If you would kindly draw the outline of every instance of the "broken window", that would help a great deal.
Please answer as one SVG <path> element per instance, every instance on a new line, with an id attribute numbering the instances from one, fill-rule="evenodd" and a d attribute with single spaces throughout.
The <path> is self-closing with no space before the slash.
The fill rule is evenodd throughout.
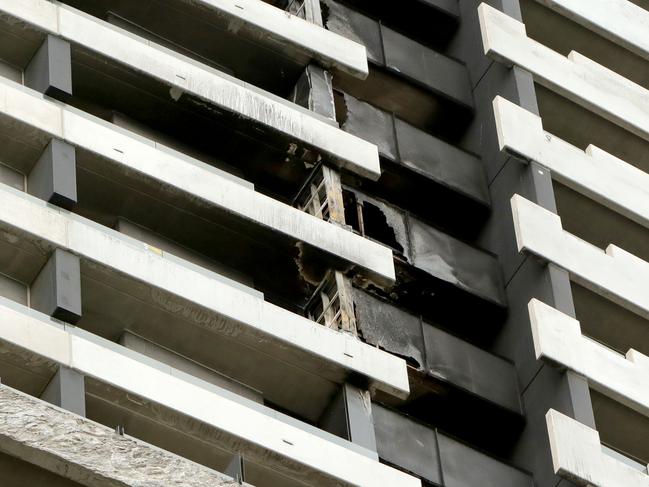
<path id="1" fill-rule="evenodd" d="M 356 326 L 353 309 L 353 303 L 351 293 L 351 286 L 343 274 L 337 271 L 332 271 L 327 274 L 314 293 L 306 307 L 306 314 L 308 318 L 322 325 L 335 330 L 348 332 L 356 335 Z"/>
<path id="2" fill-rule="evenodd" d="M 323 165 L 321 165 L 315 168 L 303 187 L 301 189 L 294 201 L 294 205 L 301 210 L 326 221 L 331 221 L 343 224 L 345 223 L 340 178 L 337 172 Z"/>

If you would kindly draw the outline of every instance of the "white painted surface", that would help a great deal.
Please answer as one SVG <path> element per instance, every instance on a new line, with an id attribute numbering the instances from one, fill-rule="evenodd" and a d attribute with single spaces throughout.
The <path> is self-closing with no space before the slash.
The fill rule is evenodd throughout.
<path id="1" fill-rule="evenodd" d="M 150 249 L 148 245 L 46 203 L 36 198 L 0 184 L 0 225 L 8 231 L 6 239 L 32 238 L 39 241 L 39 246 L 60 248 L 79 255 L 82 259 L 101 264 L 120 273 L 196 304 L 211 314 L 239 324 L 243 329 L 230 331 L 229 339 L 236 339 L 239 334 L 254 333 L 276 340 L 295 350 L 295 358 L 297 366 L 304 353 L 324 361 L 365 376 L 378 388 L 395 395 L 404 396 L 410 392 L 405 361 L 348 335 L 322 326 L 306 318 L 267 302 L 257 296 L 231 284 L 217 275 L 196 267 L 177 258 L 168 258 L 157 249 Z M 268 344 L 268 354 L 273 352 Z"/>
<path id="2" fill-rule="evenodd" d="M 479 8 L 480 23 L 485 54 L 508 65 L 516 65 L 530 72 L 539 83 L 589 110 L 649 141 L 649 91 L 574 51 L 566 57 L 527 37 L 524 24 L 485 4 L 481 4 Z"/>
<path id="3" fill-rule="evenodd" d="M 574 190 L 642 225 L 649 228 L 649 174 L 639 169 L 595 146 L 591 145 L 584 151 L 543 130 L 541 118 L 536 115 L 501 97 L 496 97 L 493 103 L 500 148 L 538 163 L 551 171 L 553 178 Z"/>
<path id="4" fill-rule="evenodd" d="M 528 305 L 532 327 L 535 350 L 537 358 L 551 361 L 569 369 L 586 378 L 590 387 L 649 417 L 649 357 L 631 348 L 627 353 L 626 357 L 582 335 L 580 324 L 577 320 L 533 298 Z"/>
<path id="5" fill-rule="evenodd" d="M 554 410 L 549 410 L 546 418 L 555 473 L 573 480 L 578 480 L 579 485 L 589 485 L 593 487 L 649 487 L 649 476 L 604 453 L 598 432 Z"/>
<path id="6" fill-rule="evenodd" d="M 100 156 L 113 163 L 153 178 L 168 188 L 174 188 L 185 193 L 190 198 L 197 198 L 207 204 L 223 209 L 262 227 L 269 228 L 310 245 L 322 251 L 335 255 L 352 264 L 356 265 L 381 279 L 392 282 L 395 278 L 392 251 L 386 247 L 257 192 L 250 186 L 238 183 L 236 179 L 197 160 L 190 158 L 145 138 L 67 106 L 47 100 L 40 94 L 7 80 L 0 79 L 0 113 L 20 121 Z"/>
<path id="7" fill-rule="evenodd" d="M 314 147 L 342 167 L 372 179 L 378 179 L 380 172 L 378 149 L 375 145 L 345 132 L 333 126 L 298 106 L 239 80 L 65 5 L 39 0 L 30 0 L 24 3 L 13 0 L 0 0 L 0 11 L 47 33 L 51 33 L 95 52 L 138 72 L 154 78 L 181 92 L 187 92 L 217 106 L 309 146 Z"/>
<path id="8" fill-rule="evenodd" d="M 280 44 L 285 44 L 301 53 L 319 62 L 325 67 L 333 67 L 364 79 L 368 73 L 368 65 L 365 46 L 330 31 L 322 27 L 286 12 L 260 0 L 191 0 L 202 8 L 211 10 L 227 19 L 232 30 L 236 31 L 244 27 L 259 31 L 256 37 L 256 42 L 265 42 L 270 49 Z M 41 0 L 7 0 L 9 12 L 15 15 L 31 14 L 40 18 L 38 25 L 51 29 L 55 28 L 55 17 L 51 13 L 56 7 L 51 4 L 44 6 Z"/>
<path id="9" fill-rule="evenodd" d="M 637 314 L 649 320 L 649 263 L 613 245 L 609 245 L 605 251 L 563 230 L 560 217 L 518 195 L 514 195 L 511 201 L 518 249 L 532 253 L 567 270 L 574 281 Z"/>
<path id="10" fill-rule="evenodd" d="M 299 463 L 328 477 L 340 480 L 343 484 L 364 487 L 375 487 L 380 484 L 398 487 L 413 487 L 422 485 L 419 480 L 342 446 L 325 440 L 299 428 L 276 419 L 272 414 L 265 414 L 258 407 L 253 408 L 173 376 L 170 371 L 151 366 L 76 335 L 0 304 L 0 340 L 14 345 L 78 371 L 83 374 L 174 410 L 227 433 L 259 446 L 268 452 Z"/>
<path id="11" fill-rule="evenodd" d="M 576 22 L 644 58 L 649 60 L 649 12 L 627 0 L 536 0 L 537 2 L 547 6 Z"/>

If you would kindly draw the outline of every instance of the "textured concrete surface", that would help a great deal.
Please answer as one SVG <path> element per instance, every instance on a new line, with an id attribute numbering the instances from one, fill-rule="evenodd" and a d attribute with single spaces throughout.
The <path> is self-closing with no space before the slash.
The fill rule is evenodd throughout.
<path id="1" fill-rule="evenodd" d="M 111 429 L 55 407 L 5 386 L 0 386 L 0 448 L 7 453 L 26 459 L 38 466 L 64 477 L 90 487 L 108 486 L 159 487 L 181 486 L 185 487 L 196 486 L 224 487 L 240 485 L 229 477 L 126 436 L 118 435 Z"/>

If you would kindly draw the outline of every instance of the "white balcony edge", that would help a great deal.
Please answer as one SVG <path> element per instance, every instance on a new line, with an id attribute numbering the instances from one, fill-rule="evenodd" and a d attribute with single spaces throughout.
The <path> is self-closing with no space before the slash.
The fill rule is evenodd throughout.
<path id="1" fill-rule="evenodd" d="M 307 54 L 319 62 L 325 67 L 333 67 L 362 79 L 366 78 L 369 72 L 366 48 L 361 44 L 294 15 L 288 13 L 260 0 L 194 0 L 202 6 L 216 11 L 232 19 L 232 23 L 242 22 L 290 45 L 294 48 Z"/>
<path id="2" fill-rule="evenodd" d="M 592 388 L 648 417 L 649 415 L 649 384 L 646 379 L 649 375 L 649 357 L 631 348 L 627 353 L 626 357 L 582 335 L 579 321 L 533 298 L 528 306 L 532 327 L 536 357 L 558 364 L 569 369 L 586 378 Z"/>
<path id="3" fill-rule="evenodd" d="M 119 435 L 112 429 L 64 410 L 4 385 L 0 385 L 0 433 L 4 452 L 19 458 L 27 458 L 30 463 L 75 482 L 98 487 L 107 483 L 132 487 L 140 486 L 144 483 L 155 485 L 195 487 L 233 487 L 241 485 L 228 476 L 126 435 Z M 86 448 L 78 447 L 82 441 Z"/>
<path id="4" fill-rule="evenodd" d="M 501 97 L 496 97 L 493 103 L 500 148 L 528 160 L 534 161 L 551 171 L 554 179 L 610 209 L 644 226 L 649 228 L 649 174 L 593 145 L 588 146 L 585 152 L 553 135 L 543 130 L 542 119 L 536 115 Z"/>
<path id="5" fill-rule="evenodd" d="M 556 474 L 582 485 L 588 485 L 594 487 L 647 487 L 649 483 L 648 475 L 608 455 L 603 451 L 598 432 L 561 413 L 554 410 L 549 410 L 546 417 L 554 469 Z"/>
<path id="6" fill-rule="evenodd" d="M 527 37 L 524 24 L 484 3 L 479 6 L 480 23 L 485 54 L 508 65 L 516 65 L 530 72 L 537 82 L 587 109 L 644 139 L 649 141 L 649 91 L 608 69 L 574 51 L 566 57 Z"/>
<path id="7" fill-rule="evenodd" d="M 146 399 L 201 422 L 266 451 L 268 455 L 261 454 L 271 462 L 274 454 L 326 477 L 354 486 L 371 487 L 382 484 L 407 487 L 421 486 L 419 480 L 359 453 L 284 422 L 262 411 L 174 376 L 172 370 L 164 371 L 53 325 L 47 324 L 34 317 L 0 305 L 0 340 L 67 367 L 124 391 Z"/>
<path id="8" fill-rule="evenodd" d="M 58 36 L 108 58 L 122 65 L 163 82 L 181 93 L 190 93 L 222 109 L 258 123 L 266 128 L 283 134 L 297 141 L 318 149 L 343 168 L 372 179 L 378 179 L 380 172 L 378 149 L 375 145 L 345 132 L 296 105 L 149 41 L 67 6 L 42 0 L 0 0 L 0 12 L 43 32 Z"/>
<path id="9" fill-rule="evenodd" d="M 215 333 L 226 333 L 233 340 L 240 334 L 258 334 L 285 344 L 301 354 L 315 357 L 344 369 L 358 373 L 369 378 L 374 386 L 388 393 L 403 397 L 410 392 L 405 361 L 346 334 L 326 328 L 306 318 L 274 305 L 219 278 L 217 274 L 204 271 L 177 258 L 171 258 L 141 242 L 46 203 L 36 198 L 4 185 L 0 185 L 0 225 L 5 231 L 5 238 L 33 238 L 38 240 L 40 246 L 67 250 L 91 262 L 98 263 L 119 273 L 196 304 L 210 313 L 238 324 L 233 331 L 216 326 Z"/>
<path id="10" fill-rule="evenodd" d="M 574 281 L 629 310 L 645 318 L 649 318 L 649 263 L 613 245 L 609 245 L 605 251 L 563 230 L 560 217 L 518 195 L 514 195 L 511 201 L 517 243 L 519 251 L 526 251 L 567 270 Z"/>
<path id="11" fill-rule="evenodd" d="M 112 163 L 138 172 L 158 181 L 165 186 L 184 192 L 188 198 L 197 198 L 208 204 L 232 213 L 253 223 L 276 231 L 358 266 L 381 280 L 394 281 L 395 275 L 392 251 L 386 247 L 257 192 L 250 185 L 203 163 L 174 151 L 126 130 L 62 104 L 50 101 L 38 93 L 0 77 L 0 113 L 107 159 L 107 163 Z"/>
<path id="12" fill-rule="evenodd" d="M 627 0 L 590 0 L 586 2 L 582 0 L 535 0 L 539 3 L 545 5 L 570 19 L 644 58 L 649 60 L 649 20 L 649 12 Z"/>

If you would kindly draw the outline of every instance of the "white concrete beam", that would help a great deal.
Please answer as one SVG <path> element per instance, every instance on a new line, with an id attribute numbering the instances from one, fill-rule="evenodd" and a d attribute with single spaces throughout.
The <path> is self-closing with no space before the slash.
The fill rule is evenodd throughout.
<path id="1" fill-rule="evenodd" d="M 0 450 L 60 476 L 89 487 L 104 487 L 117 485 L 132 487 L 150 486 L 163 487 L 232 487 L 241 485 L 227 476 L 130 437 L 117 434 L 111 429 L 0 384 Z"/>
<path id="2" fill-rule="evenodd" d="M 649 91 L 608 69 L 574 51 L 566 57 L 527 37 L 524 24 L 485 4 L 481 4 L 479 8 L 480 23 L 485 54 L 508 65 L 516 65 L 530 72 L 537 82 L 602 117 L 649 141 Z"/>
<path id="3" fill-rule="evenodd" d="M 567 270 L 574 281 L 610 300 L 649 320 L 649 263 L 613 245 L 609 245 L 605 251 L 563 230 L 560 217 L 518 195 L 514 195 L 511 201 L 518 249 L 532 253 Z"/>
<path id="4" fill-rule="evenodd" d="M 626 357 L 582 335 L 580 324 L 577 320 L 533 298 L 528 306 L 532 327 L 535 350 L 537 358 L 549 361 L 571 370 L 586 378 L 592 388 L 648 417 L 649 415 L 649 384 L 646 379 L 649 375 L 649 357 L 631 349 L 627 352 Z"/>
<path id="5" fill-rule="evenodd" d="M 501 97 L 496 97 L 493 103 L 500 148 L 525 160 L 534 161 L 550 170 L 554 179 L 601 204 L 642 225 L 649 228 L 649 174 L 637 168 L 593 145 L 588 146 L 585 152 L 553 135 L 543 130 L 542 119 L 536 115 Z"/>
<path id="6" fill-rule="evenodd" d="M 307 20 L 288 13 L 260 0 L 182 0 L 182 2 L 197 4 L 202 8 L 212 10 L 227 18 L 233 29 L 243 27 L 257 31 L 256 41 L 265 43 L 270 48 L 280 49 L 286 45 L 315 60 L 325 68 L 335 68 L 363 79 L 368 76 L 368 64 L 365 46 L 337 34 L 322 27 L 322 22 L 319 10 L 314 13 L 315 7 L 307 4 Z"/>
<path id="7" fill-rule="evenodd" d="M 387 466 L 339 443 L 334 443 L 292 424 L 281 421 L 272 410 L 229 397 L 187 381 L 174 374 L 174 369 L 161 365 L 155 366 L 118 352 L 120 348 L 113 344 L 110 349 L 99 341 L 91 341 L 62 327 L 46 323 L 36 315 L 20 312 L 18 307 L 0 306 L 0 341 L 75 370 L 82 374 L 187 416 L 223 433 L 223 437 L 236 438 L 240 450 L 250 460 L 280 471 L 297 466 L 326 480 L 326 485 L 339 485 L 365 487 L 388 485 L 395 487 L 419 487 L 421 483 L 418 479 Z"/>
<path id="8" fill-rule="evenodd" d="M 649 487 L 649 476 L 642 472 L 604 453 L 598 432 L 554 410 L 549 410 L 546 418 L 555 473 L 581 485 L 596 487 Z"/>
<path id="9" fill-rule="evenodd" d="M 136 172 L 159 181 L 162 187 L 185 193 L 189 199 L 199 199 L 205 204 L 222 209 L 254 224 L 273 230 L 358 266 L 380 280 L 394 281 L 395 275 L 392 251 L 386 247 L 257 192 L 250 185 L 214 168 L 119 127 L 65 105 L 47 100 L 40 94 L 0 77 L 0 114 L 24 123 L 48 135 L 65 141 L 72 145 L 91 152 L 105 159 L 107 164 L 118 165 L 125 173 Z"/>
<path id="10" fill-rule="evenodd" d="M 301 357 L 316 358 L 334 367 L 366 376 L 375 387 L 401 397 L 408 395 L 409 387 L 405 361 L 348 335 L 322 326 L 308 319 L 265 301 L 253 292 L 249 292 L 242 286 L 235 286 L 217 274 L 196 267 L 176 257 L 171 257 L 159 250 L 79 216 L 51 206 L 36 198 L 4 185 L 0 185 L 0 227 L 7 232 L 3 238 L 15 243 L 23 239 L 28 241 L 37 240 L 39 248 L 63 249 L 79 256 L 81 260 L 99 264 L 131 278 L 195 304 L 220 322 L 232 323 L 237 330 L 231 330 L 229 326 L 207 326 L 214 334 L 226 334 L 229 339 L 245 341 L 255 336 L 264 338 L 264 353 L 273 354 L 273 343 L 281 348 L 289 347 L 294 365 L 304 368 Z"/>
<path id="11" fill-rule="evenodd" d="M 535 0 L 560 13 L 570 19 L 640 56 L 649 60 L 649 12 L 628 0 Z"/>
<path id="12" fill-rule="evenodd" d="M 190 93 L 222 109 L 261 125 L 265 128 L 282 134 L 319 152 L 332 162 L 348 170 L 372 179 L 378 179 L 380 172 L 378 149 L 375 145 L 349 134 L 291 103 L 239 80 L 65 5 L 41 0 L 29 0 L 18 2 L 11 0 L 0 0 L 0 12 L 43 32 L 59 36 L 131 69 L 165 83 L 179 93 Z M 254 0 L 254 4 L 264 4 L 258 0 Z"/>

